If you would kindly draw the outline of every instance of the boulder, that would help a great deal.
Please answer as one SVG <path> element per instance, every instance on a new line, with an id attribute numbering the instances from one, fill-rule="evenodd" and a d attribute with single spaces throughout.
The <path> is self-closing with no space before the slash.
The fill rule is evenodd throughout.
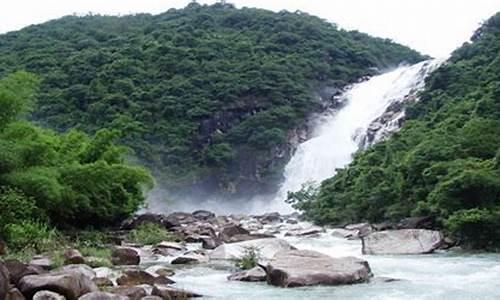
<path id="1" fill-rule="evenodd" d="M 259 239 L 241 242 L 238 243 L 224 244 L 220 246 L 213 250 L 210 254 L 210 259 L 229 260 L 236 260 L 242 257 L 246 249 L 250 247 L 254 247 L 258 249 L 261 259 L 269 259 L 273 257 L 276 253 L 282 251 L 296 249 L 286 241 L 282 239 L 274 238 L 266 238 L 264 239 Z"/>
<path id="2" fill-rule="evenodd" d="M 2 238 L 0 236 L 0 255 L 5 255 L 6 253 L 6 248 L 7 248 L 6 244 Z"/>
<path id="3" fill-rule="evenodd" d="M 334 258 L 318 252 L 309 250 L 293 250 L 278 252 L 270 262 L 266 265 L 267 280 L 267 284 L 283 287 L 295 287 L 317 285 L 337 285 L 367 282 L 372 275 L 370 268 L 367 262 L 353 257 L 339 258 Z"/>
<path id="4" fill-rule="evenodd" d="M 23 295 L 17 288 L 13 287 L 12 287 L 9 292 L 7 296 L 7 300 L 25 300 L 25 297 Z"/>
<path id="5" fill-rule="evenodd" d="M 166 276 L 166 277 L 175 275 L 175 271 L 164 266 L 160 265 L 158 265 L 154 266 L 148 267 L 145 271 L 151 274 L 155 275 Z"/>
<path id="6" fill-rule="evenodd" d="M 316 227 L 312 227 L 305 229 L 301 229 L 293 230 L 286 232 L 285 236 L 316 236 L 325 231 L 324 230 L 324 229 L 320 227 L 318 227 L 314 226 Z"/>
<path id="7" fill-rule="evenodd" d="M 145 288 L 141 286 L 120 286 L 112 289 L 112 292 L 120 296 L 128 297 L 131 300 L 138 300 L 148 295 L 148 294 Z"/>
<path id="8" fill-rule="evenodd" d="M 199 239 L 201 240 L 203 249 L 207 249 L 211 250 L 216 248 L 216 247 L 220 245 L 220 242 L 216 239 L 209 236 L 200 236 Z"/>
<path id="9" fill-rule="evenodd" d="M 76 249 L 69 249 L 64 252 L 65 263 L 68 264 L 84 264 L 85 262 L 85 260 L 82 254 Z"/>
<path id="10" fill-rule="evenodd" d="M 55 292 L 43 290 L 44 291 L 39 291 L 34 294 L 33 299 L 34 300 L 65 300 L 66 298 L 62 295 L 59 294 Z"/>
<path id="11" fill-rule="evenodd" d="M 179 224 L 179 225 L 186 224 L 195 223 L 197 220 L 193 215 L 189 213 L 179 212 L 175 212 L 170 214 L 165 218 L 165 222 L 172 225 Z"/>
<path id="12" fill-rule="evenodd" d="M 176 282 L 171 280 L 164 276 L 155 276 L 148 272 L 140 270 L 126 270 L 117 280 L 118 285 L 133 286 L 143 284 L 147 284 L 151 285 L 158 284 L 171 284 Z"/>
<path id="13" fill-rule="evenodd" d="M 362 254 L 421 254 L 430 253 L 437 249 L 443 241 L 443 236 L 439 231 L 435 231 L 423 229 L 403 229 L 399 230 L 391 230 L 375 232 L 368 235 L 362 238 Z"/>
<path id="14" fill-rule="evenodd" d="M 140 262 L 140 257 L 137 251 L 134 249 L 126 247 L 115 247 L 112 252 L 111 256 L 111 260 L 114 265 L 138 265 Z"/>
<path id="15" fill-rule="evenodd" d="M 146 213 L 144 214 L 138 215 L 124 221 L 121 225 L 121 229 L 128 230 L 134 229 L 143 224 L 148 223 L 156 224 L 162 226 L 164 226 L 163 221 L 165 217 L 164 216 L 159 214 Z"/>
<path id="16" fill-rule="evenodd" d="M 19 282 L 18 287 L 25 297 L 31 298 L 36 292 L 46 290 L 56 292 L 63 295 L 68 299 L 78 299 L 81 295 L 98 290 L 98 288 L 93 281 L 92 281 L 86 276 L 78 272 L 70 272 L 66 273 L 50 273 L 38 275 L 28 275 L 23 277 Z"/>
<path id="17" fill-rule="evenodd" d="M 358 232 L 358 236 L 361 237 L 365 236 L 372 232 L 373 230 L 371 224 L 367 223 L 358 223 L 356 224 L 351 224 L 344 227 L 347 230 L 355 230 Z"/>
<path id="18" fill-rule="evenodd" d="M 210 220 L 215 218 L 215 214 L 209 211 L 203 210 L 197 210 L 192 213 L 192 216 L 197 219 L 205 221 Z"/>
<path id="19" fill-rule="evenodd" d="M 400 221 L 396 226 L 396 229 L 431 229 L 435 228 L 435 218 L 430 216 L 426 216 L 428 217 L 415 217 L 405 218 Z"/>
<path id="20" fill-rule="evenodd" d="M 27 275 L 33 275 L 42 273 L 42 269 L 29 265 L 25 264 L 18 260 L 14 259 L 10 259 L 5 261 L 5 266 L 7 269 L 9 273 L 10 277 L 10 282 L 15 285 L 17 285 L 17 284 L 21 278 Z"/>
<path id="21" fill-rule="evenodd" d="M 281 222 L 283 221 L 280 214 L 276 212 L 271 213 L 265 214 L 257 218 L 264 224 L 269 224 Z"/>
<path id="22" fill-rule="evenodd" d="M 225 242 L 229 243 L 233 243 L 245 241 L 260 239 L 267 238 L 274 238 L 275 236 L 271 234 L 267 233 L 256 233 L 252 234 L 237 234 L 233 236 L 227 241 Z"/>
<path id="23" fill-rule="evenodd" d="M 202 297 L 202 295 L 185 290 L 171 287 L 163 287 L 155 286 L 152 291 L 151 295 L 154 296 L 158 296 L 162 298 L 163 299 L 185 299 L 198 297 Z"/>
<path id="24" fill-rule="evenodd" d="M 332 236 L 342 238 L 351 239 L 355 239 L 359 238 L 358 233 L 360 233 L 356 230 L 349 230 L 341 228 L 336 228 L 332 230 Z"/>
<path id="25" fill-rule="evenodd" d="M 164 241 L 160 243 L 156 245 L 155 244 L 155 248 L 160 248 L 171 249 L 179 251 L 183 251 L 187 249 L 182 245 L 182 244 L 174 242 L 173 242 Z"/>
<path id="26" fill-rule="evenodd" d="M 384 222 L 372 224 L 373 229 L 376 231 L 380 231 L 394 229 L 394 224 L 392 222 L 386 221 Z"/>
<path id="27" fill-rule="evenodd" d="M 142 298 L 140 299 L 142 300 L 162 300 L 163 298 L 159 296 L 148 295 L 150 296 L 146 296 Z"/>
<path id="28" fill-rule="evenodd" d="M 6 299 L 6 297 L 10 289 L 10 282 L 9 273 L 7 269 L 4 264 L 4 262 L 0 260 L 0 300 Z"/>
<path id="29" fill-rule="evenodd" d="M 103 287 L 111 287 L 114 285 L 112 281 L 109 278 L 105 277 L 96 277 L 91 280 L 100 288 Z"/>
<path id="30" fill-rule="evenodd" d="M 69 265 L 66 265 L 61 267 L 54 271 L 58 272 L 63 273 L 75 272 L 80 273 L 89 278 L 90 279 L 92 279 L 96 277 L 96 272 L 90 267 L 84 264 L 73 264 Z"/>
<path id="31" fill-rule="evenodd" d="M 49 270 L 52 268 L 53 264 L 53 260 L 50 258 L 49 257 L 45 257 L 37 256 L 38 257 L 34 257 L 28 264 L 40 268 L 44 270 Z"/>
<path id="32" fill-rule="evenodd" d="M 231 238 L 237 235 L 248 235 L 251 233 L 250 232 L 239 225 L 233 224 L 228 224 L 230 225 L 225 225 L 221 230 L 219 234 L 219 239 L 227 243 L 231 242 Z"/>
<path id="33" fill-rule="evenodd" d="M 199 251 L 190 251 L 181 256 L 177 257 L 173 260 L 172 259 L 171 264 L 189 264 L 204 263 L 209 261 L 209 257 L 206 253 Z"/>
<path id="34" fill-rule="evenodd" d="M 105 292 L 92 292 L 84 295 L 79 298 L 79 300 L 126 300 L 130 299 L 128 297 L 114 294 Z"/>
<path id="35" fill-rule="evenodd" d="M 238 281 L 255 282 L 266 281 L 266 272 L 261 267 L 257 266 L 249 270 L 247 270 L 233 274 L 229 276 L 228 275 L 228 280 L 233 281 Z"/>

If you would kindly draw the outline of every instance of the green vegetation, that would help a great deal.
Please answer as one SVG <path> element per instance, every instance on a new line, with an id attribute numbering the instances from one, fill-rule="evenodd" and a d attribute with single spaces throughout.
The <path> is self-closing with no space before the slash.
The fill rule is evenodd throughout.
<path id="1" fill-rule="evenodd" d="M 486 22 L 474 35 L 471 43 L 466 44 L 454 52 L 448 63 L 437 70 L 428 80 L 420 101 L 407 109 L 408 119 L 400 131 L 388 140 L 358 154 L 352 163 L 332 178 L 326 180 L 316 192 L 310 190 L 289 196 L 297 208 L 303 209 L 308 217 L 319 223 L 338 223 L 368 221 L 397 220 L 402 217 L 425 215 L 435 216 L 443 228 L 454 234 L 464 245 L 476 248 L 500 248 L 500 12 Z"/>
<path id="2" fill-rule="evenodd" d="M 42 252 L 55 247 L 59 240 L 57 232 L 51 227 L 68 228 L 102 227 L 116 224 L 136 211 L 144 201 L 143 188 L 152 182 L 145 169 L 126 164 L 124 160 L 125 148 L 116 146 L 112 142 L 116 136 L 113 131 L 100 130 L 93 138 L 75 130 L 62 134 L 39 128 L 21 119 L 29 111 L 32 97 L 38 82 L 33 75 L 23 72 L 17 72 L 0 80 L 0 234 L 7 242 L 9 249 Z"/>
<path id="3" fill-rule="evenodd" d="M 261 255 L 260 248 L 253 246 L 247 246 L 249 247 L 245 247 L 244 252 L 241 258 L 239 258 L 236 262 L 236 266 L 244 270 L 248 270 L 253 268 L 256 267 L 261 257 Z"/>
<path id="4" fill-rule="evenodd" d="M 136 155 L 172 184 L 192 184 L 198 180 L 214 178 L 223 186 L 230 181 L 257 180 L 254 160 L 267 159 L 258 172 L 263 177 L 275 174 L 277 165 L 269 162 L 276 157 L 276 147 L 284 145 L 289 130 L 303 122 L 307 114 L 320 106 L 313 92 L 323 86 L 341 87 L 365 75 L 373 74 L 384 68 L 406 61 L 410 63 L 423 59 L 418 53 L 388 40 L 374 38 L 358 32 L 340 30 L 333 24 L 301 12 L 274 12 L 251 8 L 237 9 L 228 4 L 206 6 L 192 3 L 183 9 L 173 9 L 155 16 L 144 14 L 116 17 L 90 15 L 83 17 L 70 16 L 0 36 L 0 76 L 19 70 L 27 70 L 41 77 L 41 85 L 33 118 L 43 124 L 61 131 L 74 128 L 93 134 L 104 128 L 118 130 L 121 143 L 134 149 Z M 98 168 L 102 179 L 116 180 L 111 175 L 122 171 L 108 173 L 109 167 L 96 164 L 92 166 L 75 166 L 71 173 L 80 175 L 68 179 L 80 181 L 93 173 L 88 170 Z M 78 143 L 81 134 L 72 132 L 56 138 Z M 41 168 L 33 176 L 46 177 L 50 171 Z M 125 214 L 127 210 L 108 214 L 118 216 Z M 93 219 L 94 214 L 80 214 Z M 108 139 L 108 133 L 97 135 Z M 50 192 L 60 193 L 56 186 Z M 34 135 L 43 134 L 36 128 Z M 96 186 L 81 183 L 89 188 Z M 68 209 L 75 205 L 69 202 Z M 81 202 L 92 202 L 91 198 Z"/>
<path id="5" fill-rule="evenodd" d="M 147 222 L 142 224 L 130 231 L 128 235 L 128 239 L 132 242 L 137 243 L 143 245 L 148 245 L 157 244 L 164 241 L 178 242 L 182 239 L 177 235 L 156 224 Z"/>

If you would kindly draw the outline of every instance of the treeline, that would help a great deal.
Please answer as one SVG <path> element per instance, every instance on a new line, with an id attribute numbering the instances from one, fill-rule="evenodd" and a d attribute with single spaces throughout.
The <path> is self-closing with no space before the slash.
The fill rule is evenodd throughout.
<path id="1" fill-rule="evenodd" d="M 64 229 L 87 228 L 97 228 L 115 225 L 135 212 L 144 203 L 144 189 L 151 185 L 152 181 L 148 172 L 144 169 L 124 162 L 125 148 L 113 144 L 117 134 L 112 131 L 101 130 L 91 137 L 75 129 L 62 134 L 36 126 L 22 119 L 30 110 L 35 92 L 39 82 L 33 75 L 23 72 L 18 72 L 0 79 L 0 243 L 3 238 L 9 243 L 14 239 L 23 239 L 25 244 L 35 243 L 29 239 L 40 232 L 48 233 L 49 227 L 55 226 Z"/>
<path id="2" fill-rule="evenodd" d="M 318 191 L 311 188 L 290 195 L 296 206 L 304 211 L 308 217 L 320 223 L 336 223 L 366 221 L 377 222 L 411 216 L 434 216 L 440 226 L 451 233 L 465 245 L 477 248 L 500 248 L 500 12 L 486 22 L 474 35 L 471 43 L 467 43 L 453 53 L 449 61 L 429 77 L 420 101 L 407 108 L 407 120 L 399 132 L 386 141 L 358 154 L 348 167 L 339 171 L 336 176 L 323 182 Z"/>
<path id="3" fill-rule="evenodd" d="M 307 14 L 285 12 L 275 13 L 258 9 L 237 9 L 230 5 L 217 4 L 209 6 L 193 3 L 182 9 L 173 9 L 155 16 L 144 14 L 120 17 L 90 15 L 83 17 L 70 16 L 0 36 L 0 76 L 19 70 L 27 70 L 40 76 L 41 82 L 33 117 L 37 122 L 61 131 L 74 128 L 93 134 L 106 127 L 121 132 L 120 142 L 136 150 L 134 154 L 172 182 L 191 184 L 204 177 L 215 177 L 222 181 L 245 177 L 241 157 L 242 151 L 266 158 L 272 149 L 286 143 L 288 131 L 304 121 L 305 116 L 319 105 L 312 91 L 322 85 L 341 87 L 363 76 L 377 73 L 381 69 L 404 62 L 412 63 L 424 59 L 419 53 L 387 40 L 375 38 L 358 32 L 340 30 L 333 24 Z M 260 170 L 260 174 L 271 174 L 274 170 Z"/>

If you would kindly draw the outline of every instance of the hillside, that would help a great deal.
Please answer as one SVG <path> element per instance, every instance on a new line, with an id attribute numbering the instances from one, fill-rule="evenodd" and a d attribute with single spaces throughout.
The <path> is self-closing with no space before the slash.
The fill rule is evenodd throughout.
<path id="1" fill-rule="evenodd" d="M 353 162 L 334 177 L 323 182 L 318 191 L 310 188 L 289 196 L 296 201 L 296 207 L 303 209 L 308 217 L 322 224 L 365 221 L 378 222 L 389 220 L 396 221 L 407 216 L 431 216 L 436 219 L 438 227 L 444 228 L 465 245 L 478 248 L 495 248 L 500 246 L 500 49 L 500 12 L 485 23 L 474 35 L 471 43 L 467 43 L 455 51 L 447 63 L 441 67 L 428 79 L 420 101 L 407 108 L 407 120 L 401 130 L 389 139 L 357 155 Z"/>
<path id="2" fill-rule="evenodd" d="M 303 13 L 273 12 L 257 9 L 237 9 L 230 5 L 201 6 L 193 3 L 183 9 L 173 9 L 155 16 L 145 14 L 121 17 L 97 16 L 70 16 L 0 36 L 0 77 L 21 69 L 40 75 L 42 82 L 32 118 L 42 125 L 62 131 L 73 127 L 91 134 L 104 127 L 121 131 L 121 142 L 135 150 L 135 157 L 153 169 L 160 182 L 175 186 L 195 185 L 204 190 L 234 193 L 268 189 L 273 186 L 293 146 L 289 144 L 294 129 L 303 124 L 308 114 L 329 104 L 318 100 L 320 93 L 327 102 L 336 90 L 365 76 L 404 62 L 412 63 L 424 59 L 420 54 L 387 40 L 374 38 L 358 32 L 347 32 L 326 21 Z"/>

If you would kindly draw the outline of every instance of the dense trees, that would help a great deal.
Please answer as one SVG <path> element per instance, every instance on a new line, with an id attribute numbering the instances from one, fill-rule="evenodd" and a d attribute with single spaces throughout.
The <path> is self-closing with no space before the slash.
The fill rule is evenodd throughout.
<path id="1" fill-rule="evenodd" d="M 103 128 L 116 129 L 123 133 L 121 141 L 135 150 L 136 155 L 172 182 L 187 182 L 191 184 L 201 177 L 236 178 L 243 176 L 241 153 L 254 153 L 254 156 L 272 158 L 269 152 L 286 141 L 288 131 L 301 122 L 319 104 L 311 91 L 320 86 L 327 85 L 339 87 L 384 68 L 406 61 L 411 63 L 423 59 L 418 53 L 387 40 L 374 38 L 358 32 L 347 32 L 318 18 L 301 13 L 273 12 L 256 9 L 236 9 L 227 3 L 204 6 L 194 3 L 181 10 L 172 9 L 165 13 L 154 16 L 144 14 L 121 17 L 88 16 L 82 17 L 71 16 L 0 36 L 0 76 L 22 68 L 41 76 L 41 87 L 33 117 L 38 121 L 59 130 L 76 128 L 92 134 Z"/>
<path id="2" fill-rule="evenodd" d="M 435 72 L 428 80 L 420 101 L 410 106 L 407 111 L 408 119 L 400 131 L 388 140 L 358 154 L 352 163 L 332 178 L 326 180 L 316 192 L 304 191 L 291 196 L 297 207 L 303 209 L 309 217 L 321 223 L 338 223 L 365 220 L 374 222 L 389 219 L 395 220 L 412 215 L 434 215 L 442 226 L 455 234 L 458 239 L 471 247 L 500 247 L 500 52 L 500 12 L 486 22 L 474 35 L 473 40 L 455 51 L 449 61 Z"/>
<path id="3" fill-rule="evenodd" d="M 0 235 L 8 238 L 12 230 L 17 230 L 24 226 L 38 226 L 36 222 L 46 222 L 62 227 L 97 227 L 115 224 L 135 212 L 144 201 L 143 190 L 152 180 L 144 169 L 124 163 L 124 148 L 116 146 L 111 142 L 117 137 L 112 131 L 100 130 L 93 138 L 75 130 L 60 134 L 35 126 L 20 118 L 29 110 L 38 81 L 34 76 L 24 72 L 17 72 L 0 80 Z M 22 224 L 17 227 L 13 224 Z"/>

